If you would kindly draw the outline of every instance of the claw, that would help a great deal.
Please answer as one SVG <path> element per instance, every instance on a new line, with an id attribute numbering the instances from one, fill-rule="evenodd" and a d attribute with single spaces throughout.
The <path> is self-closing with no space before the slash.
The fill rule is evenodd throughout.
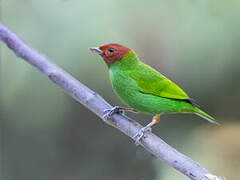
<path id="1" fill-rule="evenodd" d="M 147 126 L 146 126 L 142 128 L 133 136 L 133 139 L 135 139 L 135 144 L 138 146 L 140 143 L 140 141 L 144 136 L 147 131 L 151 132 L 151 127 Z"/>
<path id="2" fill-rule="evenodd" d="M 118 106 L 117 106 L 113 107 L 114 108 L 104 110 L 104 113 L 103 118 L 111 118 L 113 114 L 117 113 L 121 113 L 121 114 L 125 112 L 119 108 L 121 107 Z"/>

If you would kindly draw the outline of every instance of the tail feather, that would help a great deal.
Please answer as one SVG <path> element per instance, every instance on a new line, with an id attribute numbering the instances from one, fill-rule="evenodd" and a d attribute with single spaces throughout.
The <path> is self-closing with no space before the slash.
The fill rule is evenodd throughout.
<path id="1" fill-rule="evenodd" d="M 218 125 L 221 125 L 217 122 L 216 122 L 214 118 L 203 111 L 199 109 L 196 107 L 194 109 L 194 114 L 198 115 L 199 116 L 204 119 L 205 119 L 211 123 Z"/>

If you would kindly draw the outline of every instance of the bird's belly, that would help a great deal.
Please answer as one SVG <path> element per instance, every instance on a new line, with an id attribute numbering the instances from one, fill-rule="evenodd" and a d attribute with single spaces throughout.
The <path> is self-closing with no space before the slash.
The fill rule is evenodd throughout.
<path id="1" fill-rule="evenodd" d="M 144 113 L 151 114 L 156 114 L 173 113 L 182 112 L 183 108 L 186 104 L 185 102 L 166 98 L 161 97 L 143 93 L 132 79 L 117 77 L 119 78 L 113 79 L 112 80 L 112 85 L 115 92 L 119 97 L 123 103 L 134 109 Z"/>
<path id="2" fill-rule="evenodd" d="M 140 92 L 137 92 L 129 91 L 127 95 L 123 94 L 119 95 L 120 99 L 127 105 L 141 112 L 149 114 L 157 114 L 172 113 L 183 112 L 186 103 L 181 101 L 169 99 L 147 94 L 144 94 Z"/>

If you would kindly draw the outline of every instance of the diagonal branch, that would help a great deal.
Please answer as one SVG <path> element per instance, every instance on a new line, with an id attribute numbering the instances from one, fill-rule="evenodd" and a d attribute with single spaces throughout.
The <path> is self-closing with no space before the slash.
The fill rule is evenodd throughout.
<path id="1" fill-rule="evenodd" d="M 104 109 L 108 109 L 113 107 L 106 102 L 103 98 L 84 85 L 76 79 L 52 62 L 45 56 L 41 54 L 34 49 L 30 47 L 14 33 L 5 26 L 0 22 L 0 39 L 19 57 L 23 59 L 35 67 L 49 78 L 53 82 L 60 87 L 69 95 L 77 101 L 82 104 L 89 109 L 94 113 L 100 117 L 104 122 L 118 129 L 125 134 L 131 138 L 139 131 L 142 126 L 135 121 L 128 118 L 128 117 L 118 114 L 114 114 L 111 120 L 103 118 Z M 142 139 L 140 143 L 141 146 L 151 153 L 188 177 L 193 180 L 221 180 L 218 177 L 211 174 L 197 163 L 191 159 L 184 155 L 179 152 L 170 146 L 157 136 L 152 133 L 148 133 L 146 138 Z"/>

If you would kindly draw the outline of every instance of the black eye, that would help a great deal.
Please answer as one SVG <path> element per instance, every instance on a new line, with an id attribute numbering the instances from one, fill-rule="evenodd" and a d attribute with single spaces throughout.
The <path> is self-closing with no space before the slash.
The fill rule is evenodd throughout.
<path id="1" fill-rule="evenodd" d="M 114 48 L 109 48 L 108 51 L 110 52 L 114 52 Z"/>

